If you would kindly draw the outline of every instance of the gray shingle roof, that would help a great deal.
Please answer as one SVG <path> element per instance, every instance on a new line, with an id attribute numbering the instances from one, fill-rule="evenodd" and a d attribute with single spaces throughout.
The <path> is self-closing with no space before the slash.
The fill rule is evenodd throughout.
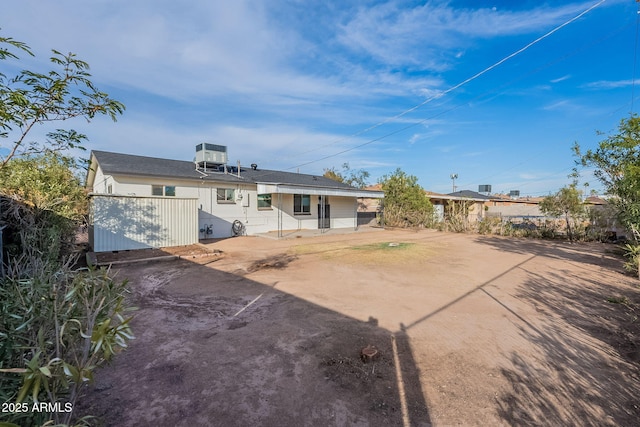
<path id="1" fill-rule="evenodd" d="M 103 172 L 110 175 L 125 175 L 163 177 L 169 178 L 202 180 L 223 182 L 242 183 L 264 183 L 298 185 L 342 189 L 354 189 L 354 187 L 320 176 L 279 171 L 245 168 L 241 168 L 240 177 L 234 174 L 207 170 L 206 176 L 196 170 L 194 162 L 165 159 L 100 151 L 91 152 L 96 158 Z"/>
<path id="2" fill-rule="evenodd" d="M 456 192 L 450 193 L 447 194 L 451 196 L 462 197 L 463 197 L 475 199 L 490 200 L 493 198 L 491 197 L 474 191 L 468 190 L 461 190 Z"/>

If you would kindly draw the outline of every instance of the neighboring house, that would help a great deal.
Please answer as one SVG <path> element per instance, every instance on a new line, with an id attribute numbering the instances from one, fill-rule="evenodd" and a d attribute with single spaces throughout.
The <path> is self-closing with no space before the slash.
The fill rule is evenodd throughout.
<path id="1" fill-rule="evenodd" d="M 86 186 L 90 192 L 92 210 L 90 238 L 95 252 L 190 244 L 202 238 L 218 238 L 241 234 L 250 235 L 275 231 L 281 236 L 284 230 L 343 228 L 357 227 L 358 198 L 383 198 L 383 192 L 361 190 L 321 176 L 260 169 L 253 163 L 250 168 L 227 165 L 226 146 L 210 144 L 197 144 L 195 162 L 164 159 L 100 151 L 92 151 Z"/>
<path id="2" fill-rule="evenodd" d="M 632 238 L 634 233 L 619 223 L 618 214 L 616 207 L 608 202 L 607 200 L 597 196 L 589 196 L 584 201 L 585 205 L 589 212 L 590 226 L 595 233 L 599 233 L 610 240 L 615 240 L 628 239 Z"/>
<path id="3" fill-rule="evenodd" d="M 481 194 L 472 192 L 462 191 L 456 193 L 446 194 L 437 193 L 429 191 L 424 191 L 427 197 L 433 206 L 436 217 L 441 221 L 445 219 L 448 215 L 459 214 L 464 214 L 467 220 L 472 222 L 483 219 L 484 203 L 490 198 Z M 363 199 L 360 204 L 358 214 L 360 218 L 366 218 L 373 219 L 383 211 L 380 199 Z M 382 191 L 382 184 L 377 184 L 365 188 L 368 190 L 377 191 Z"/>
<path id="4" fill-rule="evenodd" d="M 448 215 L 456 215 L 463 214 L 469 222 L 473 222 L 481 220 L 484 216 L 484 204 L 490 197 L 468 190 L 464 190 L 446 194 L 442 194 L 426 191 L 428 197 L 434 207 L 434 212 L 440 220 L 446 219 Z"/>
<path id="5" fill-rule="evenodd" d="M 506 195 L 493 195 L 485 204 L 488 216 L 494 216 L 506 219 L 527 219 L 540 218 L 545 217 L 539 208 L 539 203 L 545 198 L 541 197 L 521 197 L 513 198 Z"/>
<path id="6" fill-rule="evenodd" d="M 358 216 L 358 225 L 367 224 L 376 224 L 379 220 L 380 222 L 383 209 L 381 198 L 363 198 L 359 200 L 357 216 Z M 364 190 L 378 192 L 383 192 L 381 184 L 375 184 L 364 188 Z"/>

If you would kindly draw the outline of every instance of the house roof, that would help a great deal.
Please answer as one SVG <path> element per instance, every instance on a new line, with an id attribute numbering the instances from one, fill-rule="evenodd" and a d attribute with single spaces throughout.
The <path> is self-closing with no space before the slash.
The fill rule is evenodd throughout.
<path id="1" fill-rule="evenodd" d="M 492 201 L 501 201 L 513 203 L 518 203 L 537 204 L 541 202 L 545 197 L 538 197 L 526 196 L 518 197 L 514 198 L 506 194 L 497 194 L 492 196 Z"/>
<path id="2" fill-rule="evenodd" d="M 585 203 L 587 204 L 598 205 L 604 205 L 609 204 L 607 200 L 597 196 L 590 196 L 585 199 Z"/>
<path id="3" fill-rule="evenodd" d="M 194 162 L 150 157 L 102 151 L 92 151 L 91 162 L 97 161 L 105 175 L 122 175 L 156 177 L 204 181 L 226 182 L 239 184 L 244 183 L 282 185 L 301 187 L 333 189 L 340 191 L 363 191 L 343 183 L 320 176 L 280 171 L 248 168 L 242 168 L 239 174 L 200 169 L 197 170 Z M 92 185 L 93 175 L 91 169 L 87 179 L 87 186 Z M 373 191 L 371 196 L 376 197 Z"/>
<path id="4" fill-rule="evenodd" d="M 449 194 L 438 193 L 426 190 L 423 191 L 430 200 L 449 200 L 466 201 L 473 200 L 471 201 L 481 202 L 485 200 L 487 196 L 482 196 L 482 198 L 478 198 L 467 196 L 460 196 L 455 193 Z M 382 184 L 377 184 L 366 187 L 365 190 L 382 191 Z"/>
<path id="5" fill-rule="evenodd" d="M 460 197 L 465 198 L 485 200 L 490 200 L 493 198 L 491 197 L 474 191 L 468 190 L 461 190 L 456 192 L 450 193 L 448 193 L 449 196 Z"/>

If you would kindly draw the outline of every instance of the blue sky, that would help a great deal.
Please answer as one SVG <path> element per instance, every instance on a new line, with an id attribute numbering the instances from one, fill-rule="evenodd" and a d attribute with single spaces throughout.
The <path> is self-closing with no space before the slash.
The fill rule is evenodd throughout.
<path id="1" fill-rule="evenodd" d="M 637 4 L 634 0 L 538 1 L 477 0 L 473 1 L 333 1 L 107 0 L 80 1 L 3 0 L 0 34 L 28 43 L 36 55 L 17 64 L 5 61 L 0 66 L 6 74 L 16 73 L 14 67 L 45 70 L 51 49 L 74 53 L 89 63 L 95 84 L 128 107 L 116 124 L 105 118 L 64 124 L 89 135 L 87 148 L 192 161 L 197 143 L 206 142 L 227 145 L 231 163 L 316 174 L 348 162 L 351 168 L 370 171 L 372 183 L 399 167 L 415 176 L 425 189 L 438 192 L 452 191 L 451 173 L 458 173 L 457 188 L 478 190 L 478 185 L 491 184 L 494 192 L 520 191 L 522 195 L 546 195 L 567 184 L 574 161 L 570 148 L 576 140 L 585 148 L 594 147 L 603 137 L 595 132 L 614 133 L 620 120 L 636 110 L 640 91 L 633 86 L 636 58 Z M 596 5 L 593 9 L 537 42 L 531 43 Z M 32 137 L 44 134 L 48 129 L 38 127 Z M 591 189 L 600 190 L 598 183 L 590 179 Z"/>

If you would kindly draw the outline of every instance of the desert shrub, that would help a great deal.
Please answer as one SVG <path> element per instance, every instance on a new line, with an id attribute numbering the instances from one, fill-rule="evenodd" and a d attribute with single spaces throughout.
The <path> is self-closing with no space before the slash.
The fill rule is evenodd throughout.
<path id="1" fill-rule="evenodd" d="M 0 268 L 0 402 L 23 403 L 32 408 L 31 404 L 43 402 L 51 412 L 29 411 L 2 415 L 4 421 L 26 426 L 33 425 L 69 423 L 73 412 L 65 412 L 68 403 L 72 407 L 96 366 L 108 359 L 131 338 L 124 302 L 125 284 L 113 281 L 105 271 L 79 271 L 72 267 L 77 259 L 73 252 L 75 228 L 87 211 L 87 196 L 75 172 L 76 160 L 67 156 L 69 149 L 82 148 L 87 137 L 71 129 L 57 129 L 48 133 L 48 125 L 41 129 L 46 136 L 42 142 L 32 138 L 31 131 L 41 125 L 79 117 L 90 119 L 102 113 L 114 119 L 124 111 L 124 105 L 98 90 L 90 80 L 89 65 L 71 53 L 64 55 L 54 50 L 51 59 L 52 69 L 43 72 L 24 70 L 13 76 L 0 73 L 0 189 L 0 224 L 4 237 Z M 19 54 L 33 55 L 28 46 L 9 37 L 0 36 L 0 60 L 19 60 Z M 63 412 L 50 407 L 63 404 Z"/>
<path id="2" fill-rule="evenodd" d="M 503 226 L 502 219 L 499 217 L 485 217 L 477 223 L 477 230 L 479 234 L 484 234 L 501 235 L 503 231 L 502 232 Z"/>
<path id="3" fill-rule="evenodd" d="M 397 227 L 432 227 L 435 223 L 434 209 L 425 192 L 417 183 L 417 177 L 405 174 L 399 167 L 393 174 L 382 177 L 380 182 L 385 195 L 383 203 L 384 207 L 384 219 L 385 225 Z"/>
<path id="4" fill-rule="evenodd" d="M 469 216 L 474 208 L 473 202 L 463 201 L 448 201 L 445 207 L 445 218 L 443 222 L 443 230 L 460 233 L 474 231 L 474 225 L 469 220 Z"/>
<path id="5" fill-rule="evenodd" d="M 624 265 L 625 270 L 629 272 L 634 274 L 638 274 L 638 262 L 640 254 L 640 244 L 634 243 L 629 243 L 624 246 L 624 253 L 627 260 Z"/>
<path id="6" fill-rule="evenodd" d="M 72 252 L 76 223 L 50 210 L 43 210 L 4 196 L 1 200 L 1 223 L 7 224 L 12 238 L 3 257 L 5 261 L 0 278 L 0 402 L 25 403 L 29 409 L 35 403 L 42 402 L 73 407 L 86 383 L 92 379 L 94 369 L 126 345 L 127 340 L 132 337 L 124 301 L 127 284 L 112 280 L 105 270 L 74 269 L 79 254 Z M 14 414 L 3 414 L 6 420 L 22 425 L 41 425 L 47 422 L 70 423 L 73 412 L 46 412 L 28 411 Z"/>
<path id="7" fill-rule="evenodd" d="M 73 252 L 75 235 L 79 222 L 59 215 L 52 211 L 30 207 L 24 203 L 15 199 L 0 194 L 0 223 L 6 227 L 3 233 L 5 240 L 4 250 L 6 258 L 18 259 L 22 256 L 38 256 L 47 262 L 58 264 L 64 255 Z"/>
<path id="8" fill-rule="evenodd" d="M 66 409 L 72 409 L 86 384 L 92 380 L 94 369 L 127 345 L 132 336 L 129 326 L 130 317 L 125 317 L 128 311 L 124 304 L 127 283 L 112 280 L 105 270 L 71 270 L 69 260 L 58 267 L 37 257 L 28 257 L 24 255 L 8 263 L 8 273 L 0 282 L 0 383 L 0 402 L 26 403 L 30 409 L 34 403 L 43 402 L 56 403 Z M 5 415 L 6 420 L 21 425 L 41 425 L 48 421 L 53 421 L 57 424 L 70 422 L 73 412 L 38 412 L 29 411 Z"/>
<path id="9" fill-rule="evenodd" d="M 579 226 L 583 221 L 586 215 L 585 206 L 582 201 L 582 192 L 576 188 L 575 184 L 562 188 L 555 194 L 545 197 L 539 205 L 540 210 L 543 214 L 555 217 L 563 217 L 565 221 L 565 225 L 567 236 L 570 240 L 581 237 L 579 234 Z"/>
<path id="10" fill-rule="evenodd" d="M 551 220 L 545 220 L 541 223 L 540 230 L 539 228 L 541 238 L 550 239 L 555 239 L 558 235 L 558 226 L 556 222 Z"/>
<path id="11" fill-rule="evenodd" d="M 386 206 L 384 212 L 384 222 L 387 226 L 408 228 L 419 227 L 432 228 L 436 222 L 432 210 L 411 210 L 395 205 Z"/>

